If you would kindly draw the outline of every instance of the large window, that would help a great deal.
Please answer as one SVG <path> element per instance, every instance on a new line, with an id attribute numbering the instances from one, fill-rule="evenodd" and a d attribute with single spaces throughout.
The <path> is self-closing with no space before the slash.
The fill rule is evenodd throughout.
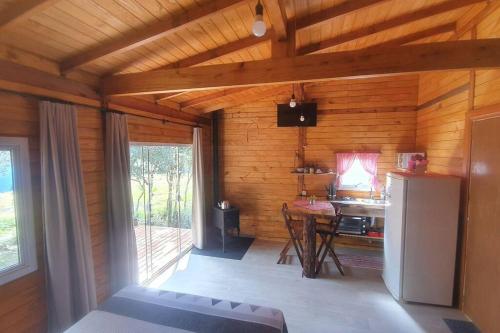
<path id="1" fill-rule="evenodd" d="M 0 137 L 0 285 L 37 270 L 36 253 L 36 246 L 34 236 L 34 230 L 29 161 L 28 148 L 28 140 L 24 138 L 12 138 Z"/>
<path id="2" fill-rule="evenodd" d="M 151 145 L 133 144 L 130 149 L 131 165 L 131 185 L 133 197 L 135 230 L 138 250 L 140 281 L 144 282 L 152 279 L 174 262 L 192 246 L 191 228 L 192 192 L 192 145 Z"/>

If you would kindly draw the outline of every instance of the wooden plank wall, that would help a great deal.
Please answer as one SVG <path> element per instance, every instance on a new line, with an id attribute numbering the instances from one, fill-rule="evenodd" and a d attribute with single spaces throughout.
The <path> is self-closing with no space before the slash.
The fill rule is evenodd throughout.
<path id="1" fill-rule="evenodd" d="M 448 97 L 417 112 L 417 150 L 426 151 L 429 161 L 428 170 L 432 172 L 463 176 L 464 150 L 464 134 L 466 114 L 469 108 L 469 90 L 464 90 L 463 92 Z M 457 71 L 453 72 L 438 72 L 422 74 L 419 85 L 419 106 L 446 94 L 455 89 L 469 83 L 469 71 Z"/>
<path id="2" fill-rule="evenodd" d="M 290 173 L 297 165 L 296 155 L 298 150 L 299 130 L 295 128 L 276 128 L 276 103 L 288 102 L 291 93 L 279 92 L 273 97 L 227 109 L 220 116 L 220 151 L 221 175 L 224 197 L 241 208 L 241 223 L 242 233 L 268 239 L 287 237 L 280 213 L 281 204 L 286 201 L 290 202 L 298 192 L 298 178 Z M 306 85 L 305 94 L 307 99 L 317 101 L 319 106 L 318 127 L 306 129 L 306 144 L 305 151 L 306 163 L 313 163 L 325 168 L 336 168 L 335 152 L 340 151 L 356 151 L 376 150 L 382 153 L 379 165 L 379 179 L 383 185 L 385 172 L 389 170 L 395 161 L 395 151 L 412 151 L 415 147 L 416 112 L 418 77 L 414 76 L 344 81 Z M 306 177 L 306 188 L 312 193 L 324 196 L 323 186 L 328 182 L 327 177 L 314 181 Z"/>
<path id="3" fill-rule="evenodd" d="M 415 147 L 416 114 L 415 107 L 417 100 L 418 76 L 402 76 L 398 77 L 368 79 L 359 81 L 333 81 L 308 87 L 305 95 L 317 102 L 319 111 L 317 127 L 307 129 L 305 153 L 305 160 L 324 169 L 336 169 L 336 152 L 367 151 L 376 151 L 381 153 L 378 163 L 378 179 L 381 186 L 385 185 L 385 174 L 394 168 L 397 152 L 413 151 Z M 323 178 L 313 177 L 305 177 L 305 187 L 308 192 L 320 196 L 325 196 L 324 186 L 325 182 Z M 361 197 L 367 193 L 354 193 Z"/>
<path id="4" fill-rule="evenodd" d="M 1 108 L 0 117 L 3 125 L 0 131 L 1 136 L 25 136 L 29 138 L 36 231 L 39 270 L 33 273 L 0 287 L 0 331 L 29 332 L 44 332 L 46 328 L 46 316 L 45 289 L 43 267 L 42 223 L 41 218 L 41 190 L 40 167 L 38 99 L 0 91 L 0 104 Z M 105 203 L 105 195 L 103 182 L 104 176 L 104 154 L 103 150 L 101 113 L 97 110 L 85 107 L 78 107 L 78 127 L 86 197 L 88 211 L 98 300 L 102 301 L 109 293 L 107 263 Z"/>
<path id="5" fill-rule="evenodd" d="M 41 220 L 41 190 L 40 167 L 39 136 L 39 118 L 37 110 L 37 99 L 25 98 L 11 93 L 0 92 L 0 123 L 0 136 L 21 136 L 28 137 L 29 142 L 30 164 L 32 175 L 31 179 L 33 192 L 34 215 L 36 227 L 37 253 L 39 270 L 33 273 L 4 285 L 0 286 L 0 331 L 27 332 L 44 332 L 46 325 L 46 310 L 44 286 L 43 257 L 43 247 L 41 233 L 42 229 Z"/>
<path id="6" fill-rule="evenodd" d="M 41 216 L 41 195 L 38 99 L 0 91 L 0 136 L 25 136 L 29 138 L 30 155 L 37 241 L 37 246 L 39 270 L 33 273 L 0 287 L 0 331 L 23 332 L 45 332 L 47 315 L 43 263 L 42 225 Z M 102 301 L 109 295 L 106 211 L 105 203 L 104 134 L 102 115 L 99 110 L 88 107 L 78 106 L 78 125 L 85 190 L 89 219 L 98 302 Z M 192 143 L 192 128 L 170 124 L 164 125 L 159 121 L 130 116 L 129 121 L 130 137 L 132 141 L 171 143 Z M 210 127 L 205 127 L 205 134 L 207 175 L 211 178 L 210 148 Z M 209 178 L 207 186 L 211 186 Z"/>
<path id="7" fill-rule="evenodd" d="M 480 71 L 476 71 L 476 80 L 474 102 L 474 108 L 478 109 L 498 105 L 500 105 L 500 70 L 482 70 Z M 477 39 L 490 38 L 500 38 L 500 9 L 498 9 L 477 25 Z"/>

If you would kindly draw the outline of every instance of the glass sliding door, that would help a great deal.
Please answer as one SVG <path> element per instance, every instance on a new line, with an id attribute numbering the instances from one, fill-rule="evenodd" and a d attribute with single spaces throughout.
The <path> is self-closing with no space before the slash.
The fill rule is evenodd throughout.
<path id="1" fill-rule="evenodd" d="M 190 145 L 147 145 L 133 144 L 130 149 L 131 165 L 131 182 L 134 211 L 134 222 L 137 242 L 140 277 L 141 283 L 152 279 L 162 272 L 178 259 L 191 248 L 191 238 L 192 158 Z"/>

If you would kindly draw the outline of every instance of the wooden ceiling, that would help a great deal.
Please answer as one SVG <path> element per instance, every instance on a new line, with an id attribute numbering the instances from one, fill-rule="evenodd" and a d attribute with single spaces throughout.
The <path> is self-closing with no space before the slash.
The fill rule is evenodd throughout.
<path id="1" fill-rule="evenodd" d="M 38 55 L 59 64 L 62 72 L 81 70 L 100 77 L 112 74 L 150 71 L 155 69 L 220 64 L 272 58 L 272 42 L 288 34 L 288 39 L 295 39 L 295 54 L 323 53 L 428 42 L 438 42 L 459 38 L 479 15 L 499 1 L 465 0 L 263 0 L 265 21 L 268 27 L 266 36 L 259 39 L 251 35 L 256 0 L 29 0 L 0 0 L 0 45 Z M 182 92 L 142 98 L 155 99 L 157 103 L 192 113 L 200 113 L 231 105 L 270 92 L 271 88 L 287 89 L 281 85 L 255 88 L 217 89 L 208 91 Z"/>

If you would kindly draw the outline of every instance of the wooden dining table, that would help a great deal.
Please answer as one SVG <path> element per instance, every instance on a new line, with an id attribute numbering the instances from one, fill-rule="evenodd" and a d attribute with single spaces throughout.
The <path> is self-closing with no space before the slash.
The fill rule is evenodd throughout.
<path id="1" fill-rule="evenodd" d="M 311 205 L 308 200 L 302 199 L 298 200 L 294 200 L 292 205 L 289 206 L 289 210 L 292 214 L 303 216 L 304 225 L 303 228 L 303 273 L 306 278 L 316 278 L 316 265 L 318 261 L 316 253 L 316 227 L 317 219 L 331 220 L 336 216 L 334 207 L 332 205 L 329 201 L 317 201 Z"/>

